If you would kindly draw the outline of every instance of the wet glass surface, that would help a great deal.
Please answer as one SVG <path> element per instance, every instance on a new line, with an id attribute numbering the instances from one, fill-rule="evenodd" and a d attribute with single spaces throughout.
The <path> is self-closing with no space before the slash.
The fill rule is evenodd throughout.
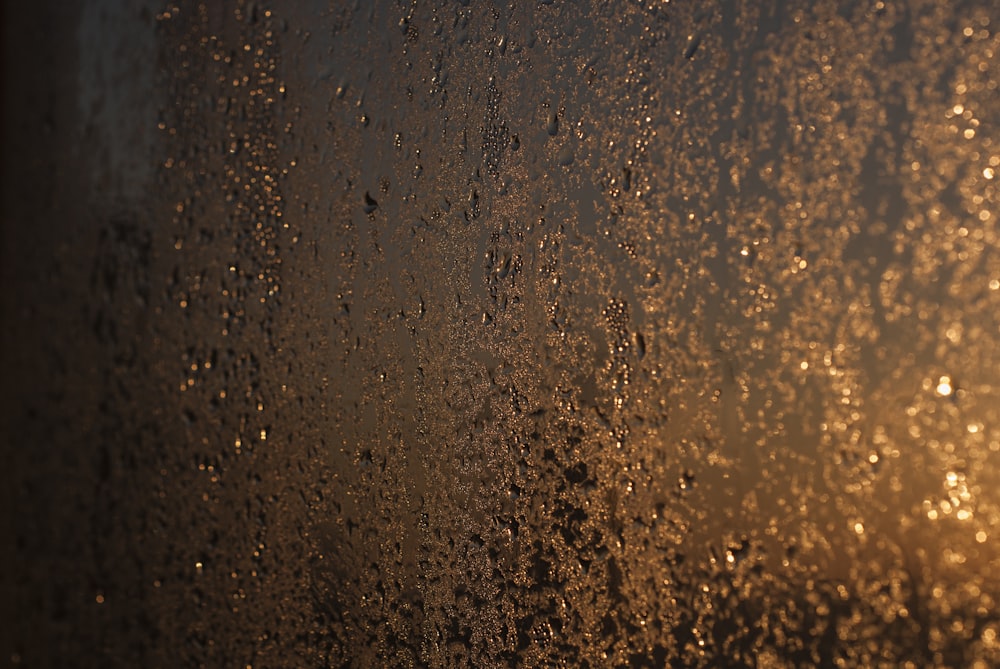
<path id="1" fill-rule="evenodd" d="M 997 10 L 988 2 L 475 2 L 174 3 L 87 2 L 69 10 L 42 5 L 4 12 L 4 494 L 12 569 L 2 573 L 4 666 L 146 666 L 987 667 L 999 665 L 1000 524 L 1000 231 Z"/>

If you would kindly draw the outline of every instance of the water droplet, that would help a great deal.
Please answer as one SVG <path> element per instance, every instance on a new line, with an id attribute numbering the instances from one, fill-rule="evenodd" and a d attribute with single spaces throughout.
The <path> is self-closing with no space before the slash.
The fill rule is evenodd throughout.
<path id="1" fill-rule="evenodd" d="M 369 214 L 375 211 L 379 207 L 378 203 L 375 199 L 370 196 L 369 192 L 366 191 L 364 195 L 364 204 L 363 209 L 366 214 Z"/>
<path id="2" fill-rule="evenodd" d="M 687 43 L 684 52 L 684 58 L 689 60 L 693 58 L 701 43 L 701 37 L 700 33 L 694 33 L 688 36 Z"/>
<path id="3" fill-rule="evenodd" d="M 555 110 L 554 110 L 549 113 L 546 127 L 547 131 L 550 136 L 554 136 L 558 133 L 559 129 L 559 121 L 558 116 Z"/>
<path id="4" fill-rule="evenodd" d="M 557 157 L 559 165 L 564 166 L 570 166 L 574 161 L 574 154 L 570 146 L 564 146 L 560 151 Z"/>

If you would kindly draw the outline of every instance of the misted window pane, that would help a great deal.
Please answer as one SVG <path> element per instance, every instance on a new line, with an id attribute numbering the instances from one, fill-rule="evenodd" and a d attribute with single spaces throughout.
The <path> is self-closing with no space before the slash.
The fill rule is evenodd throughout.
<path id="1" fill-rule="evenodd" d="M 1000 666 L 1000 467 L 1000 127 L 1000 16 L 991 2 L 779 0 L 756 2 L 647 1 L 177 2 L 93 0 L 68 8 L 54 2 L 4 8 L 3 270 L 5 499 L 12 566 L 2 578 L 5 608 L 0 662 L 17 667 L 715 667 Z"/>

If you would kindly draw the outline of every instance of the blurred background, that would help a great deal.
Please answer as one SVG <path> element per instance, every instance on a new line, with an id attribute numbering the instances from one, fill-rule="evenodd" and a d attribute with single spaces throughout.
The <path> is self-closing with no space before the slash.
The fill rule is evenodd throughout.
<path id="1" fill-rule="evenodd" d="M 474 0 L 285 2 L 80 0 L 3 6 L 2 369 L 0 667 L 677 667 L 1000 666 L 1000 469 L 1000 130 L 992 112 L 1000 102 L 1000 17 L 990 1 L 559 2 L 501 3 Z"/>

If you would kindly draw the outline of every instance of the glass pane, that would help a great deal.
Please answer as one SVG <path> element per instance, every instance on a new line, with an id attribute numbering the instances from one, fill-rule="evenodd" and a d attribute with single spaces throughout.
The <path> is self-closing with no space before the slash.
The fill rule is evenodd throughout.
<path id="1" fill-rule="evenodd" d="M 14 568 L 3 580 L 10 633 L 1 650 L 14 666 L 651 666 L 997 666 L 1000 662 L 998 515 L 1000 511 L 1000 230 L 1000 136 L 990 113 L 1000 104 L 996 12 L 990 2 L 777 0 L 770 2 L 233 2 L 160 4 L 92 0 L 67 11 L 55 3 L 5 9 L 4 104 L 4 446 Z"/>

